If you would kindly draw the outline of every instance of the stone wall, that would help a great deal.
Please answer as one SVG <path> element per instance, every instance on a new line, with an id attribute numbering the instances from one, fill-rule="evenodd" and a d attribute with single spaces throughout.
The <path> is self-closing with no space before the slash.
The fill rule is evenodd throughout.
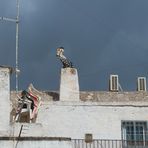
<path id="1" fill-rule="evenodd" d="M 80 91 L 80 101 L 87 102 L 85 101 L 98 102 L 125 102 L 129 101 L 136 102 L 148 102 L 148 92 L 136 91 L 126 92 L 117 92 L 101 91 Z M 59 98 L 59 92 L 57 91 L 40 91 L 41 97 L 43 102 L 44 101 L 60 101 Z M 16 98 L 17 100 L 17 96 L 15 91 L 11 91 L 11 103 L 12 101 L 14 105 L 15 103 Z M 18 95 L 20 95 L 21 91 L 20 91 Z M 73 101 L 72 99 L 71 101 Z"/>

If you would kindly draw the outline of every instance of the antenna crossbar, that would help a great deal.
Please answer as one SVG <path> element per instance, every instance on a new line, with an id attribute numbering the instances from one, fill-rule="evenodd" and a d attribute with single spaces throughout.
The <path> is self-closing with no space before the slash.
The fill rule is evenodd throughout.
<path id="1" fill-rule="evenodd" d="M 17 23 L 19 21 L 16 19 L 4 17 L 0 17 L 0 20 L 4 21 L 8 21 Z"/>

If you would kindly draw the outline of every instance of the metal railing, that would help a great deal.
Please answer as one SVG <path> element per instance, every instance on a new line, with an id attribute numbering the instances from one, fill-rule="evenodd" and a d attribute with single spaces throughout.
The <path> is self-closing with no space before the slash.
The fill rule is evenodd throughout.
<path id="1" fill-rule="evenodd" d="M 73 139 L 72 142 L 72 148 L 148 148 L 148 141 L 135 141 L 119 140 L 91 140 L 93 141 L 88 143 L 84 141 L 86 140 L 84 139 Z"/>

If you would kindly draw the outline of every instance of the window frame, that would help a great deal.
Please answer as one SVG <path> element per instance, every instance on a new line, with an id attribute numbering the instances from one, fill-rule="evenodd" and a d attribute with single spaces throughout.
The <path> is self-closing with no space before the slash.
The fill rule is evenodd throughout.
<path id="1" fill-rule="evenodd" d="M 121 137 L 125 146 L 139 145 L 142 146 L 148 145 L 148 121 L 144 120 L 122 120 L 121 123 Z M 127 139 L 128 134 L 127 133 L 127 127 L 130 127 L 130 124 L 133 125 L 131 129 L 133 129 L 133 131 L 132 130 L 128 130 L 130 131 L 129 133 L 129 139 Z M 141 138 L 139 134 L 141 132 L 140 129 L 140 124 L 143 130 L 142 133 L 141 137 L 142 135 L 142 140 L 137 140 L 139 137 L 139 139 Z M 133 135 L 132 135 L 130 135 L 132 132 L 133 132 Z M 125 128 L 124 126 L 125 123 Z M 133 136 L 133 140 L 132 137 L 132 136 Z"/>

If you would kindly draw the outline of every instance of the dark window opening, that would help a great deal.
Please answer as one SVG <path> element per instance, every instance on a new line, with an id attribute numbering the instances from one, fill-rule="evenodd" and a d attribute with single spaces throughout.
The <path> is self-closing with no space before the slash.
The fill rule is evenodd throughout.
<path id="1" fill-rule="evenodd" d="M 129 146 L 145 146 L 147 145 L 148 147 L 148 129 L 147 122 L 145 121 L 123 121 L 121 126 L 122 130 L 122 139 L 124 143 L 124 145 Z"/>

